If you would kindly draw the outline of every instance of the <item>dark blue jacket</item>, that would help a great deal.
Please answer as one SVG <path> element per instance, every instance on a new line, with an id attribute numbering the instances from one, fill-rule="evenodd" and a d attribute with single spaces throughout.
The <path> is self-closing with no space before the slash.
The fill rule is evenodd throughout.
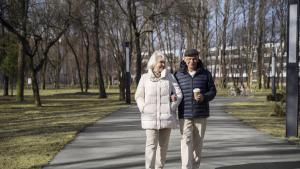
<path id="1" fill-rule="evenodd" d="M 180 69 L 175 73 L 175 76 L 181 89 L 183 94 L 183 98 L 178 108 L 179 116 L 179 118 L 195 118 L 199 117 L 204 118 L 209 117 L 209 101 L 213 100 L 216 95 L 216 90 L 214 82 L 211 74 L 208 70 L 204 69 L 202 62 L 199 60 L 197 67 L 196 73 L 193 78 L 187 71 L 187 66 L 183 60 L 180 65 Z M 193 89 L 195 88 L 199 88 L 201 89 L 201 93 L 204 97 L 204 101 L 200 103 L 195 100 L 193 94 Z"/>

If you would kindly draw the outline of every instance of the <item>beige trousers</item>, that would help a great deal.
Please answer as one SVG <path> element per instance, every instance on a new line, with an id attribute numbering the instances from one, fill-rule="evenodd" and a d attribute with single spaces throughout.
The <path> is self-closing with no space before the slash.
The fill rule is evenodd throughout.
<path id="1" fill-rule="evenodd" d="M 168 146 L 171 130 L 170 128 L 165 128 L 167 129 L 162 129 L 158 130 L 154 129 L 146 129 L 146 139 L 145 158 L 145 168 L 148 169 L 163 169 L 166 159 L 167 152 L 168 148 Z"/>
<path id="2" fill-rule="evenodd" d="M 181 142 L 181 153 L 182 169 L 198 169 L 200 166 L 201 156 L 203 141 L 204 136 L 206 128 L 207 120 L 206 118 L 195 118 L 193 119 L 180 119 Z"/>

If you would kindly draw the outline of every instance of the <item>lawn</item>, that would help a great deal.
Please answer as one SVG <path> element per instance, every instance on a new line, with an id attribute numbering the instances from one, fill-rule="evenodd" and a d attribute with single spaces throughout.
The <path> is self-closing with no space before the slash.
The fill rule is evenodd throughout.
<path id="1" fill-rule="evenodd" d="M 16 102 L 14 97 L 6 97 L 0 96 L 0 169 L 40 168 L 55 156 L 68 142 L 72 141 L 78 132 L 82 130 L 87 126 L 92 124 L 96 121 L 106 116 L 111 112 L 128 106 L 122 101 L 118 101 L 118 94 L 116 89 L 108 90 L 108 99 L 98 99 L 97 90 L 92 90 L 87 94 L 80 94 L 78 89 L 62 89 L 58 90 L 49 90 L 41 91 L 41 95 L 43 107 L 37 108 L 33 103 L 32 96 L 30 96 L 30 91 L 25 91 L 25 102 L 21 103 Z"/>
<path id="2" fill-rule="evenodd" d="M 272 135 L 273 136 L 278 137 L 282 139 L 285 139 L 285 117 L 281 117 L 273 116 L 269 115 L 273 113 L 273 108 L 274 102 L 270 102 L 266 101 L 266 96 L 261 95 L 259 96 L 250 97 L 247 99 L 248 100 L 229 103 L 226 106 L 226 107 L 225 111 L 237 117 L 251 126 L 259 130 Z M 290 138 L 287 140 L 293 144 L 299 144 L 300 146 L 300 137 L 296 138 Z M 299 127 L 299 132 L 300 130 L 300 125 Z"/>

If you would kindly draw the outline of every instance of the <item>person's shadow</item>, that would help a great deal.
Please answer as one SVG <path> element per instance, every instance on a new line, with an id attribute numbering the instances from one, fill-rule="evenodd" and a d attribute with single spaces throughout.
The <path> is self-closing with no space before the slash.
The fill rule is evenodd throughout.
<path id="1" fill-rule="evenodd" d="M 218 169 L 300 169 L 300 161 L 293 161 L 291 162 L 279 162 L 261 163 L 256 163 L 244 164 L 228 166 L 221 167 L 215 168 Z"/>

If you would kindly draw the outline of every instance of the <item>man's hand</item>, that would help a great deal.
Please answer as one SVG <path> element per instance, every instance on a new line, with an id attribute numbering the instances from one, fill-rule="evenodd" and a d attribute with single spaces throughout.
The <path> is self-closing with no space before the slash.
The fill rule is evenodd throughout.
<path id="1" fill-rule="evenodd" d="M 175 95 L 171 95 L 170 99 L 171 101 L 172 102 L 178 101 L 177 100 L 177 96 Z"/>
<path id="2" fill-rule="evenodd" d="M 199 95 L 195 98 L 197 102 L 201 103 L 202 102 L 204 101 L 204 96 L 201 94 Z"/>

